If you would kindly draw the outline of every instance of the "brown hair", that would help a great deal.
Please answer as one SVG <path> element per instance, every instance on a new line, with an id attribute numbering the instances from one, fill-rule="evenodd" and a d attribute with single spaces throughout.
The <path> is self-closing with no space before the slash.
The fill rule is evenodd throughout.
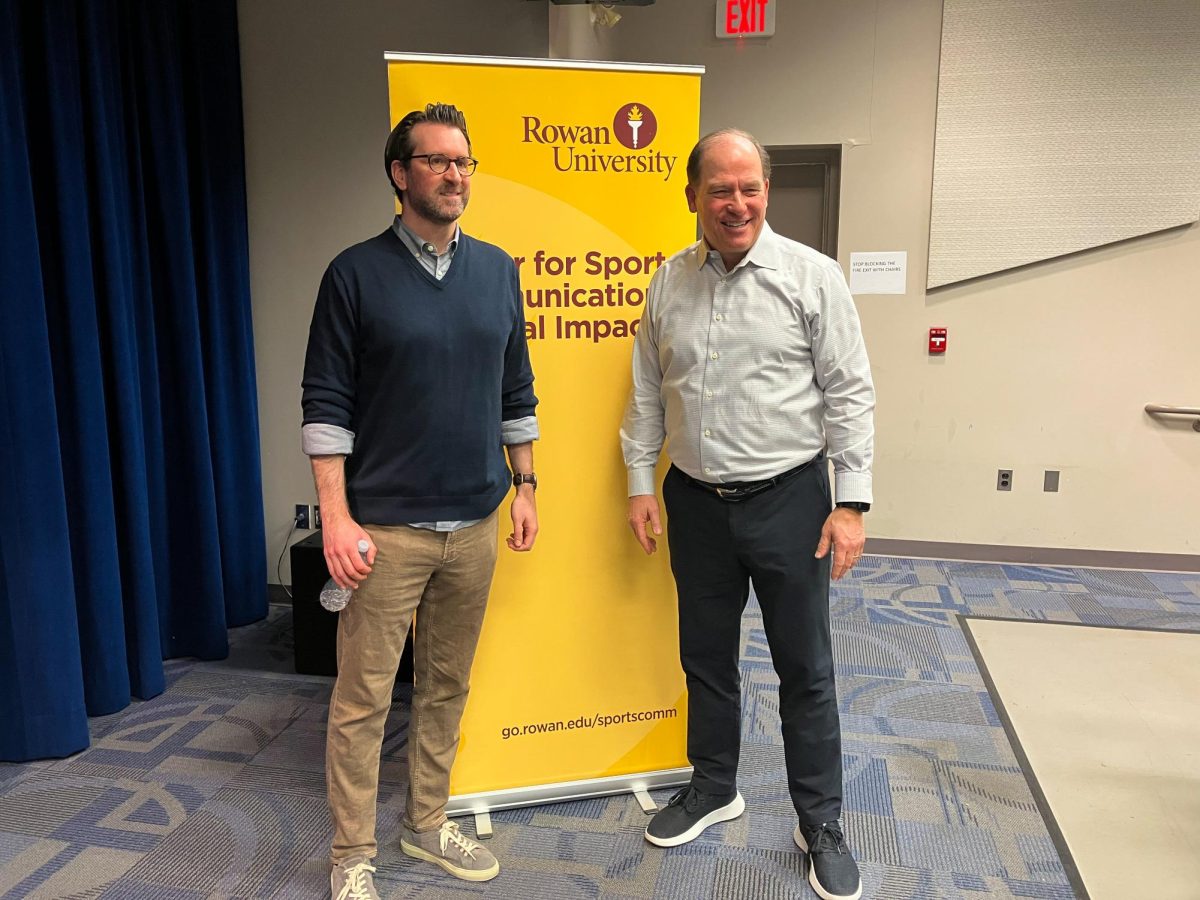
<path id="1" fill-rule="evenodd" d="M 411 136 L 412 129 L 419 124 L 427 122 L 452 126 L 459 129 L 467 140 L 469 153 L 471 146 L 470 138 L 464 114 L 453 105 L 441 103 L 430 103 L 422 110 L 411 111 L 400 120 L 391 131 L 385 146 L 385 171 L 389 182 L 402 204 L 403 200 L 401 192 L 392 179 L 392 162 L 398 161 L 405 165 L 409 162 L 414 146 Z"/>

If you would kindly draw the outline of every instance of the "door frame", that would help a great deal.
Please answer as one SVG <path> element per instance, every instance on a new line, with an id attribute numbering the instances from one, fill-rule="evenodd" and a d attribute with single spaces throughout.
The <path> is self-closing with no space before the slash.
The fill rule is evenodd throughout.
<path id="1" fill-rule="evenodd" d="M 821 246 L 816 249 L 832 258 L 837 258 L 840 200 L 840 175 L 842 148 L 840 144 L 806 145 L 770 146 L 766 147 L 771 159 L 772 171 L 791 166 L 820 166 L 823 174 L 822 229 Z"/>

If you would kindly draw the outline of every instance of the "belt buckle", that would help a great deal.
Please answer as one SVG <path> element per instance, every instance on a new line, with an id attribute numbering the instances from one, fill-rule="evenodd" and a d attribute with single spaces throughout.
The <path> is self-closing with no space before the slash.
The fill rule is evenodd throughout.
<path id="1" fill-rule="evenodd" d="M 731 495 L 735 493 L 734 490 L 725 488 L 720 486 L 714 486 L 715 491 L 721 499 L 725 499 L 727 495 Z"/>

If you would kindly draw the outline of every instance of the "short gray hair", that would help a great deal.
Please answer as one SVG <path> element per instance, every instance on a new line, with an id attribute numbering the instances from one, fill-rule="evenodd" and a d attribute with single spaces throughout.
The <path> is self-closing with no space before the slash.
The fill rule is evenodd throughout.
<path id="1" fill-rule="evenodd" d="M 743 130 L 732 128 L 725 128 L 711 132 L 700 139 L 692 149 L 687 162 L 686 170 L 689 185 L 694 186 L 698 183 L 704 154 L 712 144 L 724 137 L 740 137 L 749 142 L 758 152 L 762 167 L 764 180 L 769 180 L 771 173 L 771 161 L 768 153 L 762 144 L 751 134 Z"/>

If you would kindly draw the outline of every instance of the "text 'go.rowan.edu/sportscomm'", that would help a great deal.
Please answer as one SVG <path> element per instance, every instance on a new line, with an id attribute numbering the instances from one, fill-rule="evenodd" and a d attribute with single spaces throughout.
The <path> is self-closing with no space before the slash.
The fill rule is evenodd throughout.
<path id="1" fill-rule="evenodd" d="M 668 708 L 633 712 L 629 711 L 610 714 L 581 715 L 569 720 L 558 720 L 503 727 L 500 732 L 504 740 L 518 736 L 584 729 L 603 728 L 618 725 L 673 718 L 677 717 L 679 711 L 674 708 Z"/>

